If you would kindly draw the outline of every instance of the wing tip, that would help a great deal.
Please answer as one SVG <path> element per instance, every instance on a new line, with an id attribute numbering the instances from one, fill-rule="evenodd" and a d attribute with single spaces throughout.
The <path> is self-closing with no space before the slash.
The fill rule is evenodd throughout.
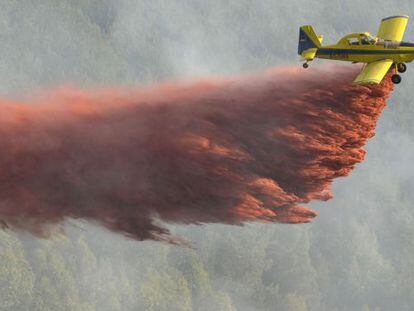
<path id="1" fill-rule="evenodd" d="M 385 21 L 390 19 L 399 18 L 404 18 L 409 19 L 409 16 L 407 15 L 396 15 L 394 16 L 390 16 L 382 19 L 381 21 Z"/>
<path id="2" fill-rule="evenodd" d="M 353 84 L 364 86 L 365 85 L 377 85 L 381 83 L 377 80 L 368 80 L 370 79 L 367 80 L 353 81 Z"/>

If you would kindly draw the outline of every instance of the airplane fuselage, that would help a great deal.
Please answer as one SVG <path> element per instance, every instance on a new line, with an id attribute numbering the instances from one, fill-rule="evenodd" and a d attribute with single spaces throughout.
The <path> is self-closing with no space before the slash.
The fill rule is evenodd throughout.
<path id="1" fill-rule="evenodd" d="M 332 45 L 323 46 L 317 49 L 315 57 L 318 58 L 353 62 L 369 63 L 385 59 L 390 59 L 397 63 L 406 63 L 414 61 L 414 43 L 402 42 L 398 46 L 392 47 L 365 45 L 346 46 Z"/>

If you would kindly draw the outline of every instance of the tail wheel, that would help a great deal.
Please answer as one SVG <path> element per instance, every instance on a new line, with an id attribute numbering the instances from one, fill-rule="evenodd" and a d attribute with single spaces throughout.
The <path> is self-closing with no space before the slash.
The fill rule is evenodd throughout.
<path id="1" fill-rule="evenodd" d="M 301 66 L 303 66 L 303 68 L 307 69 L 309 67 L 308 63 L 305 63 Z"/>
<path id="2" fill-rule="evenodd" d="M 391 79 L 394 84 L 399 84 L 401 81 L 402 80 L 400 75 L 396 74 L 395 74 L 393 75 L 392 75 Z"/>
<path id="3" fill-rule="evenodd" d="M 397 65 L 397 69 L 399 73 L 404 73 L 407 69 L 407 67 L 405 63 L 400 63 Z"/>

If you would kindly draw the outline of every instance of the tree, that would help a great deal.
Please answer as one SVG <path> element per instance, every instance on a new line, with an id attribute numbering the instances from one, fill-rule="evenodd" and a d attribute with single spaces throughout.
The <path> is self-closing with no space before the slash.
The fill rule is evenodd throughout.
<path id="1" fill-rule="evenodd" d="M 0 310 L 28 310 L 32 301 L 34 281 L 34 275 L 29 264 L 26 259 L 24 250 L 20 241 L 14 235 L 0 230 Z"/>

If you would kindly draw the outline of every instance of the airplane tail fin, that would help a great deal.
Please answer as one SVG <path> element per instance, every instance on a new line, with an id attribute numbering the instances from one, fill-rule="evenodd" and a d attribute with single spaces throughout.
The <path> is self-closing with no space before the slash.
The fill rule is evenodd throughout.
<path id="1" fill-rule="evenodd" d="M 300 27 L 299 34 L 298 54 L 303 56 L 302 53 L 307 50 L 312 49 L 317 49 L 321 47 L 322 45 L 323 36 L 318 36 L 315 32 L 312 26 L 308 25 Z"/>

